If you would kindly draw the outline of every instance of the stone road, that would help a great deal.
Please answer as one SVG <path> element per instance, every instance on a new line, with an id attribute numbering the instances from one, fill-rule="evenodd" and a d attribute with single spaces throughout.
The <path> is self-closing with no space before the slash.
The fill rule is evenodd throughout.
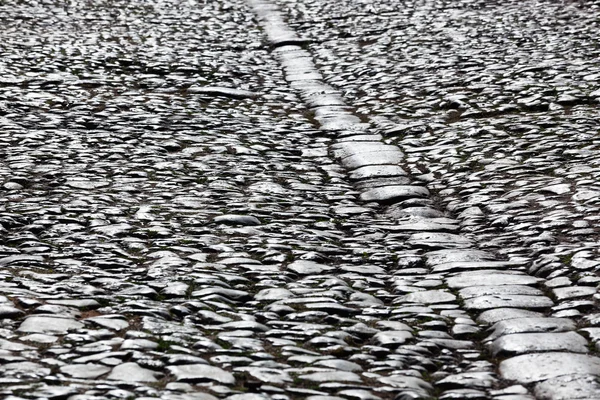
<path id="1" fill-rule="evenodd" d="M 491 399 L 600 399 L 599 223 L 600 219 L 600 1 L 358 0 L 128 0 L 0 1 L 0 397 L 4 399 L 330 400 Z"/>

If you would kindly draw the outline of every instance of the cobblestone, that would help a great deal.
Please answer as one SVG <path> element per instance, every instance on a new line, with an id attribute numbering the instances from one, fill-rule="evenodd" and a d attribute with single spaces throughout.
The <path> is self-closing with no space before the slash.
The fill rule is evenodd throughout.
<path id="1" fill-rule="evenodd" d="M 597 20 L 600 2 L 376 1 L 253 0 L 193 1 L 22 1 L 0 4 L 0 364 L 0 396 L 9 399 L 276 399 L 591 399 L 600 397 L 598 282 L 598 107 L 600 103 Z"/>

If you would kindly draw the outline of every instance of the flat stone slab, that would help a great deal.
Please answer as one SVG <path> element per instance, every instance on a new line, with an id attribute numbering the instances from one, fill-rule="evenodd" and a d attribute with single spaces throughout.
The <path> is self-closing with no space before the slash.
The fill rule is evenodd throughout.
<path id="1" fill-rule="evenodd" d="M 417 303 L 429 304 L 444 303 L 452 302 L 456 301 L 456 296 L 449 292 L 442 290 L 427 290 L 429 291 L 414 292 L 400 297 L 398 301 L 404 302 Z"/>
<path id="2" fill-rule="evenodd" d="M 246 90 L 226 87 L 216 86 L 193 86 L 188 89 L 188 93 L 197 94 L 216 96 L 220 96 L 238 99 L 251 98 L 257 97 L 256 93 Z"/>
<path id="3" fill-rule="evenodd" d="M 515 381 L 522 384 L 526 384 L 569 375 L 587 375 L 600 376 L 600 358 L 589 355 L 559 352 L 548 352 L 550 353 L 527 354 L 514 357 L 501 362 L 499 368 L 499 372 L 502 378 Z"/>
<path id="4" fill-rule="evenodd" d="M 75 307 L 82 310 L 88 310 L 100 308 L 102 306 L 96 300 L 90 299 L 74 299 L 72 300 L 50 300 L 46 301 L 47 304 L 60 305 L 71 307 Z"/>
<path id="5" fill-rule="evenodd" d="M 17 330 L 21 332 L 34 333 L 59 334 L 67 334 L 69 331 L 74 330 L 82 329 L 85 324 L 73 319 L 50 316 L 30 316 L 23 321 Z"/>
<path id="6" fill-rule="evenodd" d="M 576 324 L 572 320 L 565 318 L 528 317 L 526 318 L 518 318 L 497 322 L 491 329 L 493 330 L 492 334 L 487 337 L 485 341 L 492 341 L 502 336 L 520 333 L 534 333 L 557 332 L 565 332 L 574 331 L 576 328 Z"/>
<path id="7" fill-rule="evenodd" d="M 386 270 L 381 267 L 373 265 L 355 265 L 357 266 L 349 265 L 343 265 L 338 268 L 344 272 L 356 273 L 361 274 L 369 275 L 386 274 Z"/>
<path id="8" fill-rule="evenodd" d="M 367 152 L 366 151 L 350 155 L 342 159 L 341 160 L 342 165 L 349 170 L 354 170 L 364 166 L 387 165 L 397 165 L 403 161 L 403 153 L 396 148 L 384 150 Z"/>
<path id="9" fill-rule="evenodd" d="M 327 372 L 323 371 L 316 373 L 301 375 L 297 378 L 304 380 L 315 382 L 362 382 L 360 376 L 352 372 L 344 371 L 337 371 Z"/>
<path id="10" fill-rule="evenodd" d="M 541 399 L 564 400 L 588 400 L 600 398 L 600 383 L 596 377 L 592 376 L 563 376 L 544 381 L 535 385 L 534 392 L 536 398 Z"/>
<path id="11" fill-rule="evenodd" d="M 513 319 L 530 318 L 539 318 L 543 317 L 543 314 L 535 311 L 519 309 L 515 308 L 498 308 L 496 309 L 488 310 L 481 313 L 477 319 L 478 322 L 484 324 L 494 324 L 501 321 L 509 320 Z"/>
<path id="12" fill-rule="evenodd" d="M 589 343 L 582 336 L 574 332 L 564 332 L 562 333 L 523 333 L 506 335 L 495 340 L 490 346 L 493 355 L 503 357 L 520 354 L 536 352 L 557 351 L 564 351 L 576 353 L 588 353 L 587 343 Z"/>
<path id="13" fill-rule="evenodd" d="M 260 290 L 255 296 L 255 300 L 260 301 L 270 301 L 281 300 L 291 298 L 296 296 L 292 292 L 284 288 L 269 288 Z"/>
<path id="14" fill-rule="evenodd" d="M 372 340 L 376 345 L 386 347 L 396 347 L 400 345 L 413 338 L 413 334 L 409 331 L 403 330 L 396 330 L 394 331 L 386 331 L 380 332 L 373 336 Z"/>
<path id="15" fill-rule="evenodd" d="M 558 301 L 591 296 L 597 293 L 596 287 L 590 286 L 572 286 L 570 287 L 566 287 L 554 288 L 552 291 Z"/>
<path id="16" fill-rule="evenodd" d="M 131 382 L 157 382 L 157 377 L 163 375 L 154 371 L 144 368 L 133 362 L 130 362 L 118 365 L 112 369 L 111 373 L 105 379 Z"/>
<path id="17" fill-rule="evenodd" d="M 388 186 L 378 187 L 364 191 L 359 197 L 361 201 L 369 202 L 373 201 L 381 203 L 389 203 L 411 198 L 423 198 L 429 196 L 429 192 L 425 187 L 409 185 L 392 185 Z"/>
<path id="18" fill-rule="evenodd" d="M 388 177 L 392 177 L 405 176 L 407 175 L 406 171 L 399 166 L 395 165 L 367 165 L 350 171 L 349 176 L 350 180 L 362 180 L 375 178 Z"/>
<path id="19" fill-rule="evenodd" d="M 397 152 L 399 157 L 404 156 L 397 146 L 387 145 L 378 141 L 367 141 L 363 142 L 353 141 L 351 142 L 343 142 L 337 143 L 331 146 L 334 157 L 343 159 L 347 157 L 359 154 L 366 153 L 392 152 Z"/>
<path id="20" fill-rule="evenodd" d="M 473 286 L 462 289 L 458 292 L 461 298 L 466 299 L 488 295 L 524 295 L 537 296 L 544 295 L 542 291 L 531 286 L 519 285 L 504 285 L 502 286 Z"/>
<path id="21" fill-rule="evenodd" d="M 417 247 L 421 247 L 429 249 L 461 249 L 471 247 L 474 243 L 469 239 L 460 235 L 448 233 L 425 232 L 423 233 L 415 233 L 407 240 L 407 244 Z"/>
<path id="22" fill-rule="evenodd" d="M 446 284 L 453 289 L 460 289 L 473 286 L 489 286 L 512 285 L 534 285 L 541 281 L 541 279 L 524 274 L 510 273 L 499 271 L 495 272 L 479 271 L 461 273 L 447 279 Z"/>
<path id="23" fill-rule="evenodd" d="M 310 275 L 323 273 L 332 271 L 336 269 L 335 267 L 322 264 L 313 261 L 305 260 L 299 260 L 291 263 L 286 268 L 300 275 Z"/>
<path id="24" fill-rule="evenodd" d="M 235 383 L 235 377 L 229 372 L 217 367 L 203 364 L 191 364 L 189 365 L 170 366 L 166 368 L 175 378 L 175 380 L 182 382 L 196 383 L 201 382 L 217 382 L 230 385 Z"/>
<path id="25" fill-rule="evenodd" d="M 500 270 L 523 266 L 523 263 L 506 261 L 457 261 L 455 262 L 448 262 L 435 265 L 431 271 L 434 273 L 468 271 L 479 270 L 496 269 Z"/>
<path id="26" fill-rule="evenodd" d="M 398 232 L 456 232 L 459 230 L 459 226 L 454 224 L 448 223 L 444 223 L 436 222 L 435 219 L 430 219 L 429 221 L 425 220 L 417 220 L 405 223 L 400 223 L 397 225 L 392 227 L 391 231 Z"/>
<path id="27" fill-rule="evenodd" d="M 3 319 L 16 319 L 24 316 L 25 312 L 17 308 L 10 305 L 0 305 L 0 320 Z"/>
<path id="28" fill-rule="evenodd" d="M 464 372 L 448 376 L 436 382 L 436 386 L 444 389 L 461 388 L 471 388 L 488 389 L 493 387 L 493 386 L 498 380 L 493 373 L 487 372 Z"/>
<path id="29" fill-rule="evenodd" d="M 60 372 L 66 375 L 74 378 L 83 379 L 95 379 L 111 371 L 111 368 L 106 366 L 90 363 L 85 364 L 77 364 L 65 365 L 60 368 Z"/>
<path id="30" fill-rule="evenodd" d="M 536 309 L 552 307 L 554 304 L 550 298 L 543 296 L 511 295 L 493 295 L 491 296 L 482 296 L 465 300 L 464 304 L 464 308 L 470 310 L 483 310 L 507 307 L 532 309 Z"/>
<path id="31" fill-rule="evenodd" d="M 288 372 L 278 369 L 271 368 L 251 367 L 240 367 L 235 369 L 236 372 L 246 372 L 254 378 L 262 382 L 270 384 L 285 384 L 293 381 Z"/>
<path id="32" fill-rule="evenodd" d="M 439 265 L 450 263 L 475 263 L 491 261 L 495 261 L 497 259 L 490 253 L 476 249 L 464 249 L 458 252 L 452 249 L 442 249 L 440 250 L 430 251 L 424 254 L 427 267 L 435 267 Z"/>
<path id="33" fill-rule="evenodd" d="M 232 225 L 255 226 L 262 224 L 259 219 L 255 217 L 246 215 L 230 214 L 225 215 L 217 216 L 212 220 L 216 223 L 220 223 Z"/>

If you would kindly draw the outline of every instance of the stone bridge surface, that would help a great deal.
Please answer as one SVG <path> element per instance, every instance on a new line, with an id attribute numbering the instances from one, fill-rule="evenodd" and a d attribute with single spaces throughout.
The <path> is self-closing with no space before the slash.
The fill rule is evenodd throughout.
<path id="1" fill-rule="evenodd" d="M 99 399 L 233 400 L 600 399 L 600 318 L 598 286 L 600 282 L 600 1 L 499 0 L 153 0 L 0 0 L 0 397 L 4 399 L 94 400 Z"/>

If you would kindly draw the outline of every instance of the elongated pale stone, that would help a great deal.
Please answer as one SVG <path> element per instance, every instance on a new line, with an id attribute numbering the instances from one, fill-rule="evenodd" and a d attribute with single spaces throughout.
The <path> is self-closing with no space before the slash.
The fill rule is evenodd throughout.
<path id="1" fill-rule="evenodd" d="M 398 185 L 394 186 L 389 186 L 379 187 L 365 191 L 360 196 L 361 201 L 374 201 L 382 203 L 387 203 L 409 198 L 420 198 L 429 196 L 429 191 L 425 188 L 420 186 L 404 185 Z"/>
<path id="2" fill-rule="evenodd" d="M 549 353 L 527 354 L 511 358 L 500 363 L 499 370 L 500 374 L 504 379 L 513 380 L 523 384 L 542 381 L 548 379 L 562 376 L 578 374 L 600 376 L 600 358 L 588 355 L 559 352 L 551 352 Z"/>
<path id="3" fill-rule="evenodd" d="M 574 332 L 565 332 L 563 333 L 524 333 L 507 335 L 495 340 L 491 345 L 492 354 L 495 356 L 501 355 L 502 356 L 535 352 L 552 351 L 565 351 L 577 353 L 588 353 L 587 341 L 581 336 Z"/>

